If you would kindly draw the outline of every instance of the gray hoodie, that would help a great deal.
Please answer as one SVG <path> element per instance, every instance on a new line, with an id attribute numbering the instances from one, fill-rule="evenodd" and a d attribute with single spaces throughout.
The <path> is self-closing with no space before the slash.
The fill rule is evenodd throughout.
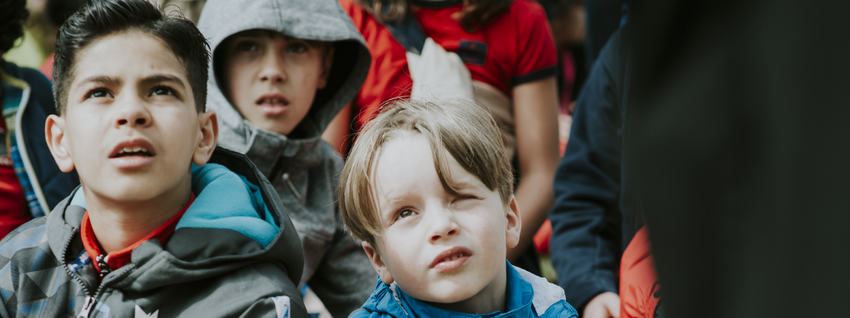
<path id="1" fill-rule="evenodd" d="M 208 108 L 218 114 L 220 132 L 218 145 L 246 154 L 272 183 L 298 232 L 305 252 L 305 265 L 301 283 L 307 283 L 334 316 L 343 317 L 360 306 L 370 295 L 376 273 L 359 244 L 347 234 L 339 216 L 336 202 L 339 176 L 344 163 L 334 149 L 320 138 L 328 124 L 359 90 L 368 72 L 370 61 L 370 55 L 360 34 L 335 0 L 211 0 L 206 3 L 197 26 L 210 41 L 213 57 L 211 62 L 208 91 Z M 217 47 L 229 36 L 249 29 L 263 29 L 276 31 L 300 39 L 333 42 L 335 46 L 333 63 L 326 88 L 318 90 L 309 113 L 288 136 L 256 127 L 243 118 L 225 96 L 217 81 L 215 66 L 222 58 Z"/>

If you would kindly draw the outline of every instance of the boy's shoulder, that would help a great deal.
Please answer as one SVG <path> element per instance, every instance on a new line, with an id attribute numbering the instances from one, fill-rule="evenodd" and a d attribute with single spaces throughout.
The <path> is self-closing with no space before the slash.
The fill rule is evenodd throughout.
<path id="1" fill-rule="evenodd" d="M 0 241 L 0 268 L 4 268 L 12 263 L 17 263 L 17 267 L 21 267 L 20 261 L 32 260 L 35 256 L 35 252 L 22 255 L 23 252 L 34 249 L 42 249 L 46 251 L 51 251 L 46 239 L 47 217 L 41 217 L 29 221 L 11 232 Z M 27 269 L 32 266 L 26 266 Z"/>
<path id="2" fill-rule="evenodd" d="M 514 267 L 519 277 L 529 284 L 533 292 L 532 305 L 538 317 L 570 317 L 568 318 L 578 317 L 577 311 L 565 300 L 565 292 L 560 286 L 550 283 L 544 278 L 533 274 L 518 267 Z M 511 288 L 522 288 L 519 286 L 515 285 Z"/>

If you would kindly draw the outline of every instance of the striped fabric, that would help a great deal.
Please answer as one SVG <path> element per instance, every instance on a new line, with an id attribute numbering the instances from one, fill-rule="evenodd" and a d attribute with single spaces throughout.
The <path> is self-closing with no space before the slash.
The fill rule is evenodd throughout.
<path id="1" fill-rule="evenodd" d="M 0 71 L 2 79 L 2 113 L 6 123 L 7 131 L 6 139 L 7 153 L 10 153 L 13 161 L 13 166 L 24 191 L 30 212 L 33 217 L 40 217 L 46 215 L 39 202 L 24 165 L 17 142 L 15 121 L 18 109 L 25 98 L 24 93 L 29 87 L 27 83 L 12 77 L 4 72 Z"/>

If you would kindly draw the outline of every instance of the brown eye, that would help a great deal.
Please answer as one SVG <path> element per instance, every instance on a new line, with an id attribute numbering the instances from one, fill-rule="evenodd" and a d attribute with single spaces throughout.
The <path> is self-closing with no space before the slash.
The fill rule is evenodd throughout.
<path id="1" fill-rule="evenodd" d="M 152 90 L 151 95 L 167 95 L 176 96 L 176 92 L 172 89 L 168 87 L 164 86 L 160 86 L 156 87 Z"/>
<path id="2" fill-rule="evenodd" d="M 288 44 L 286 48 L 286 52 L 291 53 L 298 53 L 298 54 L 306 52 L 308 48 L 305 43 L 296 42 L 294 43 Z"/>
<path id="3" fill-rule="evenodd" d="M 238 43 L 236 49 L 241 52 L 251 52 L 258 51 L 258 45 L 253 42 L 248 41 L 244 42 Z"/>
<path id="4" fill-rule="evenodd" d="M 112 97 L 110 92 L 106 89 L 102 88 L 97 88 L 99 89 L 94 89 L 89 92 L 86 96 L 86 98 L 101 98 Z"/>

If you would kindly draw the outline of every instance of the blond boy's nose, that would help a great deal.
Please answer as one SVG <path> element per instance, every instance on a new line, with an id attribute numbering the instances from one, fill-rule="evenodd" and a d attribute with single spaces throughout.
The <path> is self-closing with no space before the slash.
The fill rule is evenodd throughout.
<path id="1" fill-rule="evenodd" d="M 447 237 L 452 236 L 457 234 L 459 230 L 456 223 L 451 217 L 449 212 L 445 212 L 438 216 L 434 216 L 434 220 L 433 231 L 430 238 L 430 242 L 435 242 L 439 240 Z"/>

